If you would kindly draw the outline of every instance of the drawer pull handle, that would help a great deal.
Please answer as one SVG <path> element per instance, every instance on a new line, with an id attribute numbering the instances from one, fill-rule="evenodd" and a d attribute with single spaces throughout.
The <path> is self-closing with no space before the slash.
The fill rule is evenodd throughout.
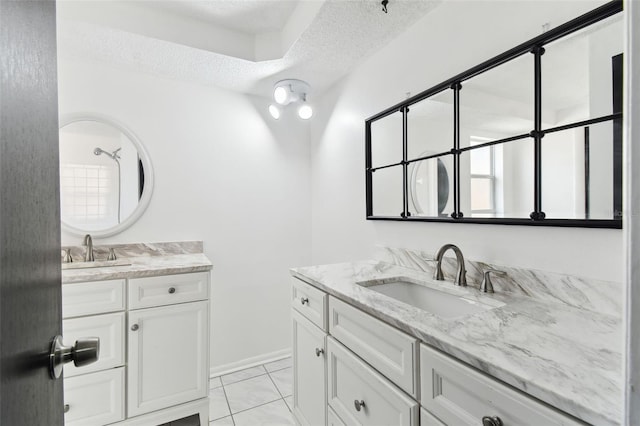
<path id="1" fill-rule="evenodd" d="M 492 417 L 488 416 L 483 416 L 482 421 L 483 426 L 503 426 L 503 423 L 501 419 L 497 416 Z"/>
<path id="2" fill-rule="evenodd" d="M 365 406 L 365 401 L 363 400 L 356 400 L 355 399 L 354 404 L 356 411 L 360 412 L 362 408 L 366 407 Z"/>
<path id="3" fill-rule="evenodd" d="M 320 348 L 316 348 L 315 351 L 317 357 L 321 357 L 319 356 L 324 353 L 324 349 Z"/>
<path id="4" fill-rule="evenodd" d="M 308 298 L 304 298 L 304 297 L 300 299 L 301 304 L 304 305 L 305 303 L 307 304 L 309 303 L 309 299 Z"/>
<path id="5" fill-rule="evenodd" d="M 138 324 L 134 324 L 131 326 L 131 330 L 133 331 L 137 331 L 139 329 L 139 325 Z"/>
<path id="6" fill-rule="evenodd" d="M 168 289 L 168 293 L 170 294 L 174 294 L 176 291 L 175 287 L 171 287 Z"/>
<path id="7" fill-rule="evenodd" d="M 70 408 L 70 405 L 69 404 L 65 404 L 64 407 L 64 413 L 65 413 L 69 412 Z"/>

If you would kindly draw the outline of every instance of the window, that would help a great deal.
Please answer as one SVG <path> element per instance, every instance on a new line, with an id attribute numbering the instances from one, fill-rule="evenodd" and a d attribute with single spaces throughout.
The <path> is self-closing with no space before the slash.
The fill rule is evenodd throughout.
<path id="1" fill-rule="evenodd" d="M 488 146 L 490 147 L 470 151 L 470 176 L 471 212 L 473 216 L 482 216 L 482 215 L 496 212 L 496 185 L 495 162 L 495 146 Z M 471 146 L 482 144 L 491 141 L 489 139 L 471 136 L 470 141 Z"/>
<path id="2" fill-rule="evenodd" d="M 74 219 L 74 223 L 83 223 L 90 225 L 105 223 L 110 223 L 113 213 L 108 209 L 110 198 L 114 195 L 113 187 L 116 183 L 112 177 L 112 172 L 107 166 L 99 165 L 73 164 L 63 164 L 61 168 L 61 202 Z"/>

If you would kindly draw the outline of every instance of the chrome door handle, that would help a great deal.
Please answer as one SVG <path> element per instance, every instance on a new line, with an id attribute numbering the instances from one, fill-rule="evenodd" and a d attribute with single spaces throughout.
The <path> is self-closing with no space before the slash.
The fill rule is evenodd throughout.
<path id="1" fill-rule="evenodd" d="M 315 351 L 317 357 L 321 357 L 319 356 L 324 353 L 324 349 L 320 348 L 316 348 Z"/>
<path id="2" fill-rule="evenodd" d="M 100 342 L 98 337 L 89 337 L 77 340 L 74 346 L 64 346 L 62 336 L 59 335 L 54 337 L 51 346 L 49 357 L 49 365 L 50 375 L 52 379 L 56 379 L 61 376 L 64 364 L 73 361 L 76 367 L 81 367 L 92 363 L 98 360 L 100 349 Z"/>

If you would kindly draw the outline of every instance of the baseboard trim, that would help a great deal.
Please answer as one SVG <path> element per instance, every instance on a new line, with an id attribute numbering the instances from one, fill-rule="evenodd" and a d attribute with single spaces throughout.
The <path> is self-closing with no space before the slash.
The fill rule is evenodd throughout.
<path id="1" fill-rule="evenodd" d="M 210 378 L 211 378 L 227 374 L 266 363 L 276 361 L 291 356 L 291 349 L 285 349 L 265 354 L 218 366 L 210 368 Z"/>

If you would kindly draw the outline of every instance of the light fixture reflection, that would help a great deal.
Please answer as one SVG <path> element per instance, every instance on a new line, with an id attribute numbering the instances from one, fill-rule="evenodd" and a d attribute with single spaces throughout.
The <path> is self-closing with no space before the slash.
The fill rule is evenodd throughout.
<path id="1" fill-rule="evenodd" d="M 274 119 L 278 120 L 280 118 L 281 112 L 280 114 L 280 110 L 276 105 L 270 104 L 268 110 L 269 108 L 269 112 Z"/>

